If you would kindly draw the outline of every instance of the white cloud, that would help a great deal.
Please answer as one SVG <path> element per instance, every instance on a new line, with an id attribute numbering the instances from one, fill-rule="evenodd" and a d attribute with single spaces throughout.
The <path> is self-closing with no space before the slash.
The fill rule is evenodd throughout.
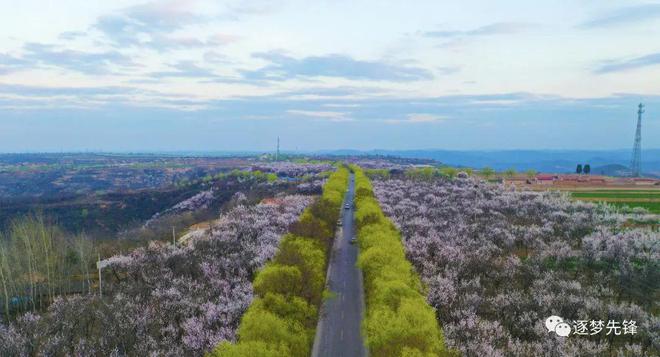
<path id="1" fill-rule="evenodd" d="M 324 119 L 329 120 L 335 122 L 339 122 L 352 121 L 352 119 L 345 116 L 350 113 L 331 111 L 319 111 L 301 110 L 297 110 L 293 109 L 291 110 L 287 110 L 286 112 L 291 115 L 298 116 L 308 117 L 320 119 Z"/>
<path id="2" fill-rule="evenodd" d="M 214 1 L 210 0 L 121 0 L 103 3 L 68 0 L 47 11 L 40 0 L 22 0 L 20 6 L 0 5 L 0 31 L 8 36 L 0 39 L 0 78 L 1 82 L 31 86 L 47 85 L 74 86 L 125 86 L 133 84 L 142 88 L 208 99 L 234 98 L 244 96 L 267 98 L 282 93 L 290 93 L 288 99 L 318 104 L 294 108 L 307 112 L 317 108 L 319 112 L 294 115 L 330 120 L 348 120 L 343 111 L 349 111 L 357 122 L 361 112 L 373 110 L 356 102 L 370 98 L 429 98 L 456 95 L 519 93 L 544 94 L 583 98 L 606 97 L 619 92 L 660 95 L 657 84 L 647 79 L 660 75 L 656 50 L 640 53 L 640 49 L 660 40 L 660 28 L 651 26 L 651 18 L 630 28 L 630 32 L 608 30 L 609 26 L 598 26 L 598 31 L 586 31 L 578 26 L 588 17 L 598 13 L 608 22 L 620 23 L 625 18 L 635 19 L 642 12 L 657 11 L 657 6 L 629 12 L 596 2 L 581 6 L 570 4 L 560 8 L 548 0 L 530 4 L 468 0 L 454 4 L 441 4 L 432 0 L 410 3 L 404 0 L 392 0 L 385 5 L 378 1 L 324 3 L 311 5 L 299 0 Z M 392 118 L 391 123 L 420 123 L 439 122 L 443 119 L 424 115 L 408 117 L 384 110 L 378 117 Z M 483 103 L 476 99 L 474 104 L 518 105 L 518 101 L 495 98 Z M 459 49 L 438 48 L 437 43 L 456 40 L 462 44 Z M 34 19 L 22 26 L 16 22 L 15 17 Z M 480 8 L 478 14 L 465 9 Z M 344 88 L 362 88 L 348 91 Z"/>
<path id="3" fill-rule="evenodd" d="M 445 121 L 447 117 L 432 114 L 422 113 L 412 113 L 407 115 L 406 115 L 405 119 L 387 119 L 383 121 L 389 124 L 404 124 L 425 123 L 437 123 Z"/>

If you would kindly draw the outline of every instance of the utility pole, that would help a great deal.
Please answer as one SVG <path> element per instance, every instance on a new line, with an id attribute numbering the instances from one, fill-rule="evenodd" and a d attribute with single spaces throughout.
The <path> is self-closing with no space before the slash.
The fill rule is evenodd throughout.
<path id="1" fill-rule="evenodd" d="M 641 177 L 641 135 L 642 119 L 642 115 L 645 111 L 644 106 L 641 102 L 638 107 L 638 115 L 636 131 L 635 137 L 632 157 L 631 164 L 631 177 Z"/>
<path id="2" fill-rule="evenodd" d="M 102 265 L 100 257 L 100 252 L 98 255 L 98 260 L 97 265 L 98 269 L 99 285 L 99 297 L 102 298 L 102 275 L 101 273 Z"/>

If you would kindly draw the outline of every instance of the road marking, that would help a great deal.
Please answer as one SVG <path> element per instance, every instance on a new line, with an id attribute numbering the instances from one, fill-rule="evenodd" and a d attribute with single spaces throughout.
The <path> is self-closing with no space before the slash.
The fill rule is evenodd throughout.
<path id="1" fill-rule="evenodd" d="M 343 340 L 343 329 L 341 329 L 340 336 L 340 340 L 344 341 Z"/>
<path id="2" fill-rule="evenodd" d="M 341 318 L 343 321 L 344 319 L 344 312 L 342 309 Z"/>

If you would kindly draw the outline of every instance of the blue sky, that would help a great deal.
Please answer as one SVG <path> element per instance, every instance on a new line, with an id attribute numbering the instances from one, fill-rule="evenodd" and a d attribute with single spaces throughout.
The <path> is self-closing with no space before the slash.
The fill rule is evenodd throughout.
<path id="1" fill-rule="evenodd" d="M 608 149 L 632 146 L 636 106 L 641 100 L 647 104 L 643 146 L 660 148 L 660 13 L 660 1 L 464 1 L 270 0 L 230 1 L 181 0 L 148 2 L 140 1 L 24 0 L 0 3 L 0 152 L 37 151 L 271 150 L 279 135 L 286 150 L 443 148 L 448 149 Z"/>

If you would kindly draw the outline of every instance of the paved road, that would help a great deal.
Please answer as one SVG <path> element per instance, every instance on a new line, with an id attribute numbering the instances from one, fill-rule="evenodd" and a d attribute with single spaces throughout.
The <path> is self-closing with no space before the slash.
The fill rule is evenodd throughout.
<path id="1" fill-rule="evenodd" d="M 361 272 L 356 266 L 358 251 L 357 245 L 350 244 L 350 240 L 354 235 L 354 210 L 352 206 L 354 191 L 354 176 L 351 175 L 349 187 L 344 203 L 349 203 L 350 209 L 343 209 L 342 226 L 339 235 L 335 240 L 331 260 L 329 265 L 327 281 L 330 289 L 336 296 L 325 301 L 322 307 L 313 350 L 312 357 L 359 357 L 367 355 L 360 329 L 363 314 L 364 304 L 363 286 Z"/>

